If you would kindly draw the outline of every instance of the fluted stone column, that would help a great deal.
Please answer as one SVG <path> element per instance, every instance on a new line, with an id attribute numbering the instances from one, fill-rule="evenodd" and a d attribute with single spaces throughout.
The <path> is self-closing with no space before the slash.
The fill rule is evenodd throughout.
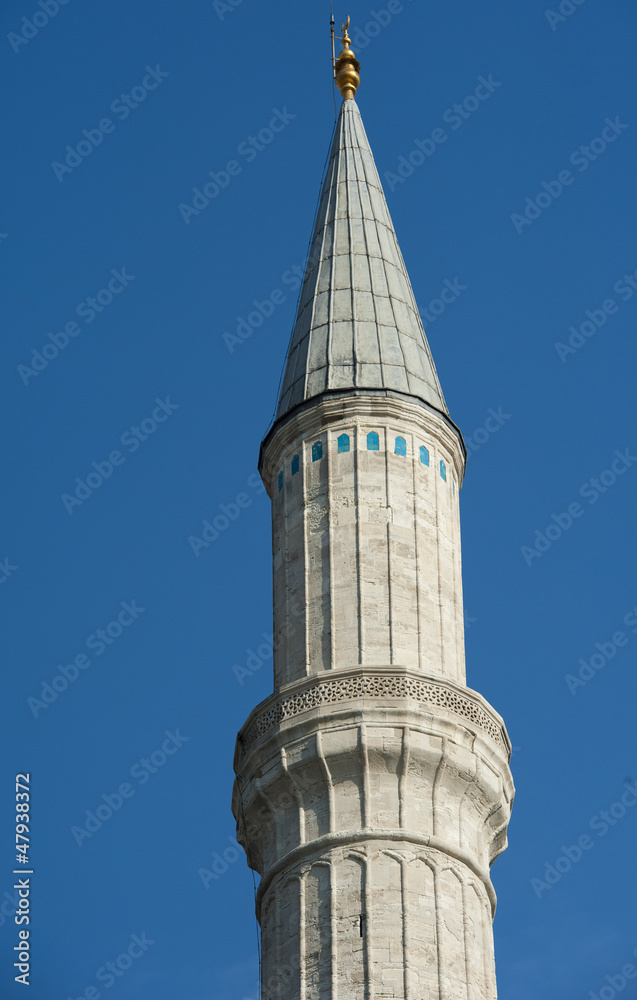
<path id="1" fill-rule="evenodd" d="M 464 683 L 465 675 L 459 512 L 459 490 L 464 470 L 464 449 L 458 431 L 449 419 L 425 404 L 397 394 L 329 396 L 295 413 L 267 440 L 261 472 L 272 501 L 275 663 L 275 688 L 313 673 L 357 665 L 401 664 Z M 378 450 L 368 450 L 369 433 L 378 435 Z M 345 435 L 348 450 L 339 452 L 338 440 Z M 291 472 L 296 458 L 299 471 Z"/>
<path id="2" fill-rule="evenodd" d="M 406 668 L 368 670 L 357 668 L 296 683 L 255 710 L 237 742 L 235 806 L 239 835 L 252 866 L 262 875 L 256 910 L 262 927 L 262 1000 L 362 1000 L 369 997 L 408 1000 L 496 1000 L 491 924 L 496 900 L 489 877 L 489 864 L 505 846 L 512 791 L 507 762 L 509 746 L 500 718 L 480 697 L 449 682 L 443 685 Z"/>
<path id="3" fill-rule="evenodd" d="M 257 905 L 263 938 L 263 1000 L 479 1000 L 496 1000 L 491 925 L 496 900 L 488 873 L 491 862 L 504 847 L 513 791 L 508 765 L 510 746 L 501 718 L 464 681 L 458 492 L 465 463 L 459 436 L 451 422 L 424 405 L 398 397 L 363 395 L 325 398 L 286 421 L 265 444 L 262 474 L 272 500 L 275 625 L 275 694 L 251 714 L 237 740 L 234 810 L 249 862 L 262 876 Z M 367 450 L 368 433 L 378 433 L 379 451 Z M 338 438 L 347 433 L 350 451 L 338 451 Z M 406 455 L 396 454 L 396 437 L 406 441 Z M 430 465 L 420 462 L 420 446 L 426 446 Z"/>
<path id="4" fill-rule="evenodd" d="M 467 453 L 448 411 L 359 112 L 352 98 L 359 76 L 352 52 L 344 50 L 337 64 L 346 99 L 343 103 L 327 168 L 274 425 L 262 444 L 259 468 L 273 507 L 274 694 L 251 712 L 236 741 L 233 811 L 250 866 L 262 876 L 256 906 L 262 934 L 262 1000 L 496 1000 L 492 922 L 496 902 L 488 867 L 504 847 L 514 788 L 509 769 L 510 744 L 501 718 L 465 681 L 459 497 Z"/>

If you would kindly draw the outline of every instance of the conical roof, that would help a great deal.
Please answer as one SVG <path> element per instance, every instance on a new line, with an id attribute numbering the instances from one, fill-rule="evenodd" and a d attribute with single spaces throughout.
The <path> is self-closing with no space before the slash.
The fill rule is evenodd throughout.
<path id="1" fill-rule="evenodd" d="M 414 396 L 447 414 L 447 408 L 360 114 L 354 99 L 343 100 L 323 187 L 294 329 L 291 338 L 276 418 L 281 418 L 297 405 L 329 391 L 391 390 Z"/>

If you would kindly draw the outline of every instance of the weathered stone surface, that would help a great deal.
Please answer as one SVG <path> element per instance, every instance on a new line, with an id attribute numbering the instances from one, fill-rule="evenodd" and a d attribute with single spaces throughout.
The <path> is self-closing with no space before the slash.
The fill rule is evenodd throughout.
<path id="1" fill-rule="evenodd" d="M 459 490 L 464 470 L 464 452 L 457 430 L 439 412 L 407 398 L 362 396 L 337 400 L 329 397 L 293 415 L 271 438 L 261 474 L 272 499 L 274 580 L 275 688 L 318 671 L 361 664 L 376 665 L 399 663 L 465 682 L 459 512 Z M 367 450 L 367 434 L 378 434 L 378 451 Z M 344 434 L 349 438 L 349 451 L 338 453 L 338 439 Z M 320 443 L 323 458 L 313 461 L 311 449 Z M 396 454 L 396 439 L 404 439 L 406 455 Z M 420 461 L 420 446 L 427 448 L 429 466 Z M 292 460 L 299 458 L 299 472 L 292 474 Z M 440 462 L 444 462 L 446 481 L 441 477 Z M 283 488 L 279 490 L 279 475 L 283 474 Z"/>
<path id="2" fill-rule="evenodd" d="M 460 433 L 448 415 L 355 102 L 345 101 L 317 219 L 310 269 L 303 287 L 276 422 L 263 443 L 259 469 L 273 505 L 274 694 L 252 711 L 237 739 L 233 811 L 250 866 L 262 876 L 256 903 L 262 934 L 262 1000 L 496 1000 L 492 921 L 496 901 L 488 867 L 504 848 L 514 790 L 509 769 L 510 743 L 502 719 L 480 695 L 466 687 L 458 498 L 467 456 Z"/>
<path id="3" fill-rule="evenodd" d="M 465 681 L 458 497 L 464 471 L 464 451 L 458 430 L 441 412 L 413 398 L 384 393 L 323 397 L 281 421 L 267 440 L 260 471 L 272 500 L 274 577 L 275 694 L 251 714 L 237 740 L 235 813 L 250 865 L 262 875 L 257 907 L 263 931 L 263 1000 L 390 1000 L 496 1000 L 491 923 L 496 900 L 488 873 L 491 862 L 504 848 L 513 792 L 508 762 L 511 747 L 501 718 Z M 369 433 L 378 435 L 378 450 L 368 450 Z M 420 461 L 422 445 L 427 449 L 428 465 Z M 338 448 L 346 434 L 349 451 Z"/>
<path id="4" fill-rule="evenodd" d="M 242 754 L 244 733 L 240 734 L 237 751 L 239 781 L 234 794 L 239 837 L 248 852 L 249 862 L 262 876 L 257 903 L 269 965 L 264 971 L 263 997 L 268 1000 L 367 997 L 372 980 L 376 987 L 371 996 L 419 1000 L 426 998 L 496 998 L 491 927 L 495 898 L 488 872 L 491 861 L 506 845 L 506 829 L 513 793 L 508 767 L 509 743 L 500 745 L 475 723 L 460 721 L 453 711 L 439 709 L 425 714 L 416 700 L 381 697 L 344 699 L 337 714 L 329 703 L 281 721 Z"/>

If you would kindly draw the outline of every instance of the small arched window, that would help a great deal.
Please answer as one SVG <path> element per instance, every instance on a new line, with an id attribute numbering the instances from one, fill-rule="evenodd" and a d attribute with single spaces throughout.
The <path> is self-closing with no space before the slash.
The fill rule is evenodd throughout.
<path id="1" fill-rule="evenodd" d="M 291 467 L 291 472 L 294 476 L 299 470 L 299 456 L 295 455 L 292 460 Z"/>
<path id="2" fill-rule="evenodd" d="M 278 483 L 278 488 L 279 492 L 282 490 L 283 486 L 283 472 L 279 472 Z"/>
<path id="3" fill-rule="evenodd" d="M 338 437 L 337 441 L 338 447 L 338 453 L 350 452 L 350 440 L 349 435 L 343 434 Z"/>
<path id="4" fill-rule="evenodd" d="M 445 464 L 441 459 L 440 462 L 440 475 L 442 479 L 446 482 L 446 468 Z"/>
<path id="5" fill-rule="evenodd" d="M 400 437 L 396 437 L 395 442 L 395 454 L 403 456 L 406 456 L 406 442 L 404 438 Z"/>
<path id="6" fill-rule="evenodd" d="M 312 462 L 314 462 L 321 459 L 323 454 L 322 442 L 317 440 L 312 446 Z"/>
<path id="7" fill-rule="evenodd" d="M 372 431 L 368 433 L 367 438 L 367 450 L 378 451 L 379 449 L 379 437 L 377 433 Z"/>
<path id="8" fill-rule="evenodd" d="M 424 466 L 429 466 L 430 462 L 428 449 L 424 445 L 420 447 L 419 451 L 420 455 L 420 461 Z"/>

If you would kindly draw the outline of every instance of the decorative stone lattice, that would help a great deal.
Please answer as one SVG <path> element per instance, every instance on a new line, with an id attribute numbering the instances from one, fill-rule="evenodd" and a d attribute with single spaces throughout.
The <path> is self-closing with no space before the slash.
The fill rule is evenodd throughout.
<path id="1" fill-rule="evenodd" d="M 292 718 L 308 710 L 344 700 L 364 697 L 381 698 L 411 698 L 421 703 L 446 709 L 472 723 L 488 735 L 497 746 L 506 748 L 507 744 L 501 725 L 491 717 L 481 706 L 442 683 L 436 683 L 403 676 L 365 675 L 323 681 L 314 684 L 294 694 L 281 698 L 259 714 L 241 738 L 242 757 L 250 750 L 255 741 L 286 719 Z"/>

